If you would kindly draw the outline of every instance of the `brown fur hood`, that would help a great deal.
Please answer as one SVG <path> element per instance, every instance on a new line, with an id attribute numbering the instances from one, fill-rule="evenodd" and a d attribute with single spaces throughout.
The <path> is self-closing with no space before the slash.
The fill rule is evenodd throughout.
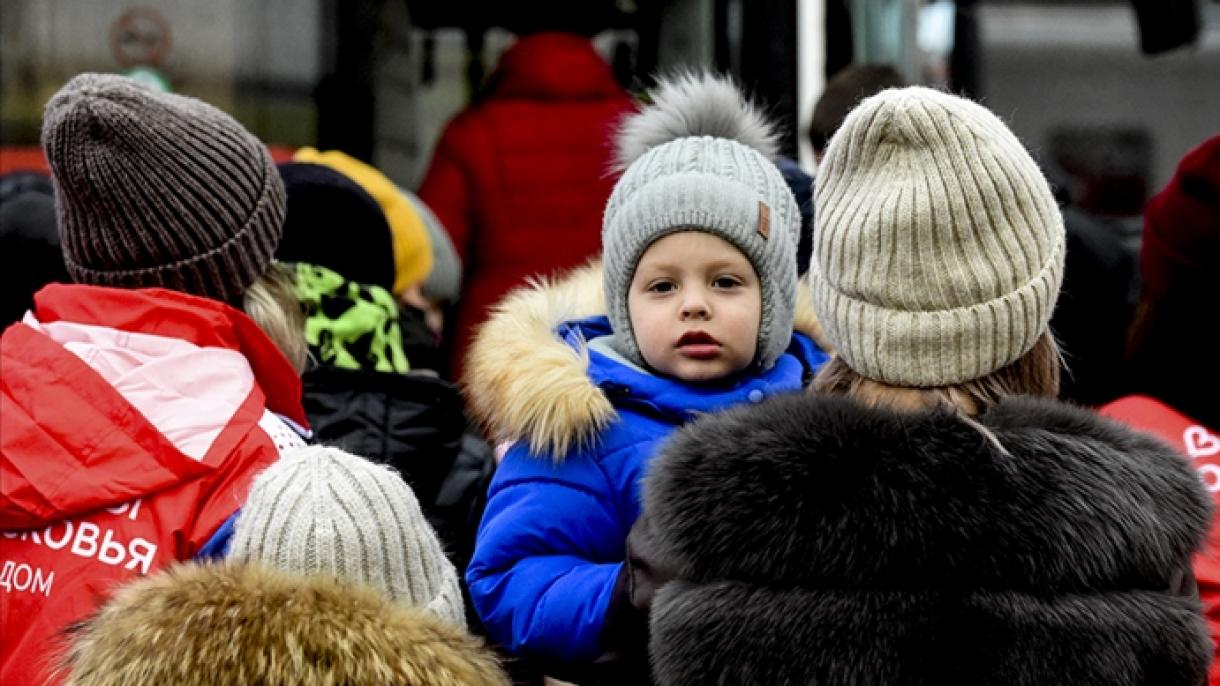
<path id="1" fill-rule="evenodd" d="M 527 440 L 534 454 L 562 455 L 591 438 L 615 418 L 615 410 L 604 394 L 587 376 L 589 356 L 585 349 L 574 350 L 554 334 L 561 323 L 605 313 L 601 261 L 594 261 L 555 279 L 540 279 L 510 294 L 494 308 L 491 317 L 478 331 L 469 351 L 463 385 L 471 410 L 494 442 Z M 824 351 L 832 350 L 822 336 L 807 283 L 799 283 L 794 329 L 813 338 Z"/>
<path id="2" fill-rule="evenodd" d="M 180 566 L 125 586 L 74 634 L 67 659 L 67 686 L 115 686 L 137 684 L 174 684 L 186 686 L 211 684 L 421 686 L 508 685 L 508 681 L 495 660 L 478 640 L 424 611 L 386 602 L 373 590 L 329 578 L 296 576 L 252 565 L 191 565 Z"/>

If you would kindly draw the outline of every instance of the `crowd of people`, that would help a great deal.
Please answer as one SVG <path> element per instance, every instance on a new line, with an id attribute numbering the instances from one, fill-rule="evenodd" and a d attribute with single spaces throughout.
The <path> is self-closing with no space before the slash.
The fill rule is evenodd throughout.
<path id="1" fill-rule="evenodd" d="M 1210 396 L 1220 370 L 1206 324 L 1220 289 L 1220 135 L 1192 150 L 1148 207 L 1138 263 L 1096 220 L 1081 214 L 998 116 L 967 98 L 907 84 L 891 69 L 854 66 L 830 82 L 815 118 L 816 171 L 779 155 L 780 129 L 733 79 L 701 70 L 662 75 L 644 100 L 631 99 L 583 36 L 540 32 L 511 47 L 479 98 L 446 128 L 418 195 L 344 152 L 304 148 L 277 165 L 262 142 L 219 108 L 112 74 L 79 74 L 47 101 L 41 136 L 50 176 L 27 171 L 0 178 L 0 237 L 5 281 L 0 366 L 0 682 L 7 684 L 726 684 L 1115 684 L 1220 685 L 1213 630 L 1220 625 L 1220 550 L 1213 548 L 1213 500 L 1220 487 L 1220 414 Z"/>

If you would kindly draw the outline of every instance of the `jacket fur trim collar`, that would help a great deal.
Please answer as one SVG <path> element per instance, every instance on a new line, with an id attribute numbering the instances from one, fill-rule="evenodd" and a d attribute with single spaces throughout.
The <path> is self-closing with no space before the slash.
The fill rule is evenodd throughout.
<path id="1" fill-rule="evenodd" d="M 184 565 L 121 587 L 112 600 L 76 632 L 68 660 L 71 673 L 66 686 L 116 686 L 135 683 L 216 684 L 366 684 L 507 685 L 507 679 L 490 653 L 474 638 L 425 611 L 389 603 L 371 589 L 324 577 L 300 577 L 253 565 L 225 564 L 217 565 Z"/>

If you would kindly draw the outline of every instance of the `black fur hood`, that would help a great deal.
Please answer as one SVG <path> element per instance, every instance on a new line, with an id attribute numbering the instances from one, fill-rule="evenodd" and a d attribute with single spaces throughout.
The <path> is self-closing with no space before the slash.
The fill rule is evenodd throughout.
<path id="1" fill-rule="evenodd" d="M 655 674 L 661 684 L 747 683 L 786 684 L 1197 684 L 1204 676 L 1212 648 L 1195 599 L 1170 591 L 1182 578 L 1209 525 L 1210 503 L 1192 469 L 1171 448 L 1083 410 L 1036 399 L 1008 399 L 979 418 L 977 426 L 949 413 L 902 414 L 865 408 L 842 397 L 790 396 L 708 418 L 681 430 L 653 466 L 645 486 L 645 521 L 631 537 L 634 549 L 677 577 L 653 599 L 651 651 Z"/>

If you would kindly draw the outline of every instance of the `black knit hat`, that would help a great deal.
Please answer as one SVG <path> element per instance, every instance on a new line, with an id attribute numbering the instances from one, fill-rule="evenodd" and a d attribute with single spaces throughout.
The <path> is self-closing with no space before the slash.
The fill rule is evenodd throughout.
<path id="1" fill-rule="evenodd" d="M 287 196 L 287 215 L 284 226 L 284 236 L 276 252 L 277 258 L 284 261 L 303 262 L 333 270 L 351 281 L 392 290 L 395 277 L 393 235 L 380 205 L 358 185 L 343 174 L 323 165 L 307 163 L 291 163 L 278 166 Z"/>
<path id="2" fill-rule="evenodd" d="M 32 305 L 34 293 L 47 283 L 68 281 L 56 228 L 55 210 L 50 179 L 33 172 L 14 172 L 0 177 L 0 329 L 20 320 Z"/>
<path id="3" fill-rule="evenodd" d="M 77 282 L 123 287 L 164 287 L 233 303 L 267 269 L 281 236 L 286 201 L 280 178 L 265 146 L 229 115 L 197 99 L 153 91 L 124 76 L 84 73 L 73 78 L 46 104 L 41 141 L 53 174 L 60 232 L 67 269 Z"/>

